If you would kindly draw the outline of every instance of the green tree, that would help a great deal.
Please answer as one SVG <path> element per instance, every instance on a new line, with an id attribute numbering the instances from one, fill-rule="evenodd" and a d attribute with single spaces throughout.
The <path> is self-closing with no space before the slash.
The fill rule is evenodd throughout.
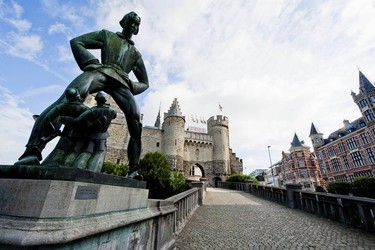
<path id="1" fill-rule="evenodd" d="M 104 162 L 103 165 L 101 172 L 118 176 L 126 176 L 126 175 L 128 171 L 128 166 L 124 164 L 118 164 L 110 162 Z"/>
<path id="2" fill-rule="evenodd" d="M 340 194 L 345 195 L 349 195 L 349 193 L 352 193 L 353 187 L 351 183 L 343 182 L 330 182 L 327 187 L 327 191 L 330 193 Z"/>
<path id="3" fill-rule="evenodd" d="M 158 152 L 152 153 L 147 153 L 144 157 L 140 162 L 139 169 L 139 173 L 143 176 L 145 181 L 147 181 L 147 187 L 150 193 L 149 194 L 150 198 L 163 199 L 185 190 L 186 190 L 186 186 L 185 179 L 181 174 L 177 173 L 173 173 L 169 164 L 164 155 Z"/>
<path id="4" fill-rule="evenodd" d="M 357 177 L 354 181 L 354 186 L 353 191 L 354 195 L 359 196 L 371 198 L 375 198 L 375 177 Z"/>
<path id="5" fill-rule="evenodd" d="M 240 182 L 251 181 L 255 184 L 258 185 L 261 183 L 258 180 L 253 177 L 248 175 L 238 174 L 233 174 L 229 176 L 226 181 L 229 182 Z"/>
<path id="6" fill-rule="evenodd" d="M 186 184 L 186 180 L 184 176 L 181 173 L 177 172 L 173 172 L 170 177 L 170 186 L 172 190 L 173 193 L 176 194 L 184 191 L 188 189 L 188 185 Z"/>

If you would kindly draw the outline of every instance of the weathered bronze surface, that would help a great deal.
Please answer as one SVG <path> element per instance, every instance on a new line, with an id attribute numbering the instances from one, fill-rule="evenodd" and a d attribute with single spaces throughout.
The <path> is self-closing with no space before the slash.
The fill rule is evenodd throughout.
<path id="1" fill-rule="evenodd" d="M 140 113 L 134 96 L 143 92 L 149 87 L 148 77 L 145 66 L 140 53 L 136 48 L 133 41 L 131 40 L 132 36 L 138 34 L 141 19 L 136 13 L 130 12 L 124 16 L 120 23 L 123 31 L 115 33 L 107 30 L 101 30 L 85 34 L 75 38 L 70 41 L 71 46 L 74 57 L 77 63 L 83 72 L 68 85 L 67 89 L 76 89 L 83 101 L 89 94 L 103 91 L 111 95 L 125 115 L 131 139 L 128 146 L 129 175 L 134 176 L 137 172 L 141 149 L 141 137 L 142 125 L 140 119 Z M 70 102 L 64 94 L 58 100 L 44 110 L 36 120 L 24 153 L 14 165 L 38 165 L 42 158 L 41 153 L 47 143 L 54 138 L 61 125 L 60 119 L 49 119 L 51 116 L 50 112 L 54 113 L 56 108 L 65 105 Z M 90 53 L 88 49 L 101 49 L 101 62 Z M 128 74 L 132 71 L 138 80 L 136 81 L 130 80 Z M 89 161 L 84 161 L 89 164 L 89 169 L 98 169 L 98 166 L 90 165 Z M 77 126 L 73 125 L 75 130 Z"/>

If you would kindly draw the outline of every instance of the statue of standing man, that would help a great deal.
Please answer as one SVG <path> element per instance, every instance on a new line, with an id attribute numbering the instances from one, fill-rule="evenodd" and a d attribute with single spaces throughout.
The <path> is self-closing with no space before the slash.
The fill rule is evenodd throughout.
<path id="1" fill-rule="evenodd" d="M 103 30 L 89 33 L 76 37 L 70 41 L 71 46 L 74 57 L 77 63 L 83 72 L 69 84 L 68 88 L 74 88 L 78 90 L 79 94 L 82 98 L 86 98 L 88 94 L 95 93 L 99 91 L 103 91 L 111 95 L 125 115 L 130 135 L 130 141 L 127 149 L 129 162 L 129 176 L 136 176 L 141 152 L 141 139 L 142 125 L 140 119 L 140 113 L 136 102 L 134 96 L 143 92 L 149 87 L 148 77 L 145 66 L 140 53 L 135 47 L 131 38 L 138 33 L 141 20 L 139 16 L 134 12 L 130 12 L 123 17 L 119 22 L 122 28 L 122 32 L 113 33 L 107 30 Z M 36 121 L 32 130 L 25 152 L 14 165 L 37 165 L 42 159 L 41 153 L 47 143 L 54 138 L 56 132 L 48 129 L 43 126 L 46 114 L 55 106 L 68 101 L 63 94 L 58 100 L 43 111 Z M 101 49 L 101 62 L 88 51 L 88 49 Z M 128 75 L 132 70 L 138 81 L 134 81 L 130 80 Z M 55 121 L 54 128 L 58 128 L 62 125 Z"/>

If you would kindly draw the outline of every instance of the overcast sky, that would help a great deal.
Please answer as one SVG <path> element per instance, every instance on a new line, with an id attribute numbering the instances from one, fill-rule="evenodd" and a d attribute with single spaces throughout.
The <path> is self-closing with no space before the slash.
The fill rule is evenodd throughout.
<path id="1" fill-rule="evenodd" d="M 31 115 L 40 113 L 60 95 L 66 87 L 80 72 L 70 51 L 69 40 L 78 35 L 100 29 L 120 31 L 119 21 L 126 12 L 135 11 L 142 19 L 139 33 L 134 40 L 145 61 L 150 81 L 150 89 L 136 97 L 144 117 L 144 125 L 153 125 L 160 105 L 162 113 L 167 111 L 175 97 L 188 123 L 192 125 L 191 117 L 207 118 L 221 113 L 229 118 L 231 148 L 243 160 L 246 173 L 258 168 L 266 168 L 270 166 L 267 149 L 269 145 L 273 164 L 281 159 L 281 152 L 289 150 L 294 132 L 310 146 L 309 132 L 312 121 L 326 137 L 332 132 L 342 127 L 344 118 L 353 121 L 361 115 L 350 95 L 351 91 L 358 93 L 358 67 L 372 83 L 375 78 L 375 0 L 314 0 L 284 0 L 196 0 L 152 0 L 147 1 L 107 0 L 70 0 L 12 1 L 0 0 L 0 164 L 13 164 L 22 153 L 33 123 Z M 219 102 L 222 107 L 222 113 L 219 109 Z"/>

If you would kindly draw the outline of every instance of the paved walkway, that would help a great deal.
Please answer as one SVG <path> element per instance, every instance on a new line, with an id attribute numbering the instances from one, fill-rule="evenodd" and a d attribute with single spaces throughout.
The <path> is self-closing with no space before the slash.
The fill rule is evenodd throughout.
<path id="1" fill-rule="evenodd" d="M 222 189 L 208 188 L 203 206 L 199 207 L 185 227 L 176 239 L 176 249 L 255 249 L 324 249 L 375 249 L 375 235 L 358 229 L 352 228 L 340 223 L 298 210 L 288 208 L 243 192 Z"/>

